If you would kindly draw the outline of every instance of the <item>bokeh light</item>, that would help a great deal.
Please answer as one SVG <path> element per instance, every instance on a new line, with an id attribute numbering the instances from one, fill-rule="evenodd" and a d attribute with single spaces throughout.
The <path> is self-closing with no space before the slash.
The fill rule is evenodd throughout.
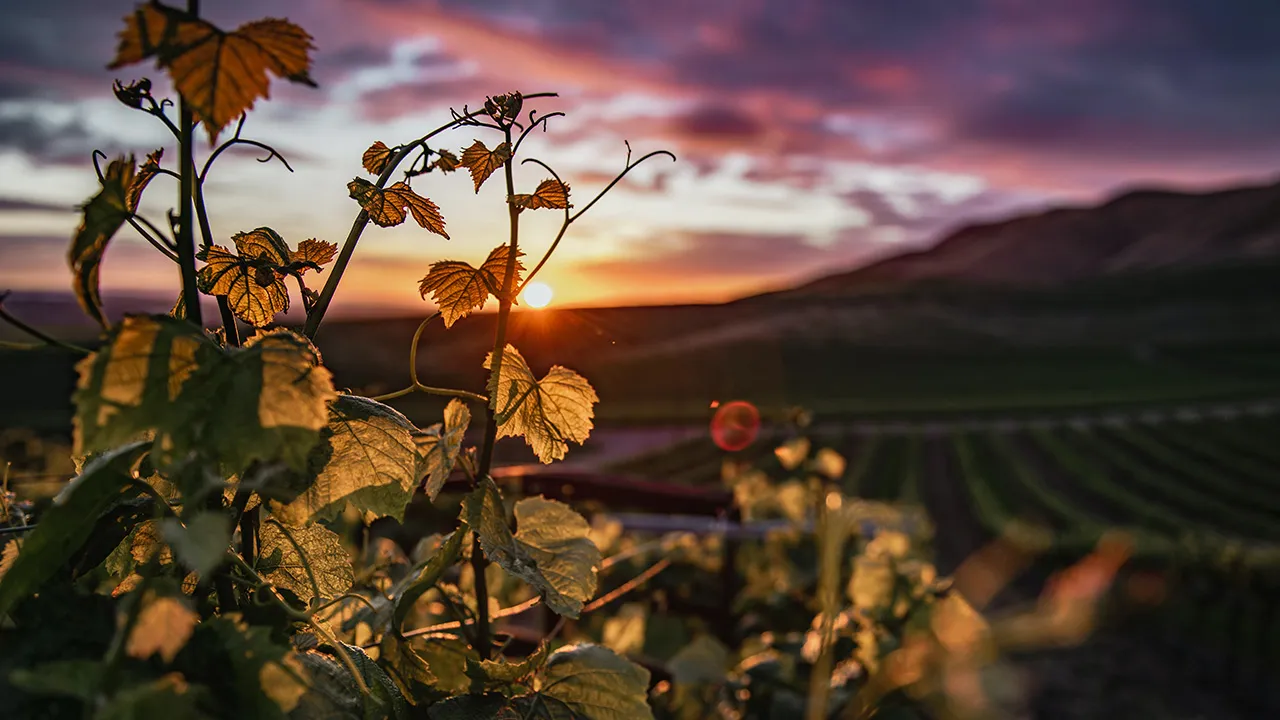
<path id="1" fill-rule="evenodd" d="M 731 452 L 739 451 L 749 446 L 757 437 L 760 425 L 760 413 L 752 403 L 745 401 L 734 401 L 719 406 L 711 421 L 711 436 L 716 445 L 723 450 Z"/>

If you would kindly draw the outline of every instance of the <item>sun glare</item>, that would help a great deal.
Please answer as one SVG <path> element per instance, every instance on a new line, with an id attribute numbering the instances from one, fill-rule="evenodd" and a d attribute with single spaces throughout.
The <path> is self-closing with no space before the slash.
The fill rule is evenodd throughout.
<path id="1" fill-rule="evenodd" d="M 538 282 L 534 282 L 526 286 L 521 294 L 524 304 L 533 308 L 544 308 L 551 302 L 553 295 L 553 291 L 551 287 L 544 283 Z"/>

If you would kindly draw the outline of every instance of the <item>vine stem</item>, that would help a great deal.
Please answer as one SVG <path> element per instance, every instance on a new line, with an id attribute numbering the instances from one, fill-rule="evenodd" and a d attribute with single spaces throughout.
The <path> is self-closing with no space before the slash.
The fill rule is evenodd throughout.
<path id="1" fill-rule="evenodd" d="M 369 213 L 362 208 L 355 219 L 316 303 L 307 315 L 304 331 L 306 337 L 313 340 L 321 324 L 362 233 L 369 221 Z M 448 123 L 430 132 L 418 139 L 400 148 L 390 159 L 375 183 L 376 188 L 382 189 L 389 180 L 392 174 L 414 148 L 421 146 L 436 135 L 454 128 L 469 119 L 485 114 L 485 110 L 481 109 L 454 118 Z M 545 92 L 524 95 L 524 99 L 558 97 L 558 93 Z"/>
<path id="2" fill-rule="evenodd" d="M 193 151 L 194 141 L 194 117 L 192 109 L 186 99 L 179 96 L 179 124 L 180 134 L 179 143 L 180 167 L 179 222 L 176 252 L 181 270 L 182 296 L 187 319 L 199 327 L 203 327 L 202 317 L 196 280 L 195 249 L 193 218 L 193 201 L 196 182 Z M 199 0 L 187 0 L 187 11 L 193 17 L 199 17 Z"/>
<path id="3" fill-rule="evenodd" d="M 485 431 L 477 477 L 481 479 L 487 477 L 491 470 L 497 430 L 496 403 L 508 322 L 510 315 L 518 253 L 520 208 L 508 202 L 509 236 L 509 248 L 502 286 L 494 344 L 490 365 L 489 402 L 486 409 Z M 485 574 L 486 560 L 477 534 L 473 541 L 471 561 L 474 573 L 477 610 L 477 625 L 478 650 L 484 660 L 490 657 L 489 637 L 488 596 Z M 507 197 L 514 195 L 513 156 L 503 165 Z M 504 128 L 505 143 L 510 147 L 512 139 L 511 127 Z"/>

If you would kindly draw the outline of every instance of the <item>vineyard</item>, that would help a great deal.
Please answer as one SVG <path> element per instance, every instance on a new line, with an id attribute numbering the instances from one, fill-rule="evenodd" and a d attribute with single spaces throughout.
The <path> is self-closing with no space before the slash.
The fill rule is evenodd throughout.
<path id="1" fill-rule="evenodd" d="M 1137 540 L 1131 571 L 1159 578 L 1156 609 L 1142 607 L 1123 623 L 1144 642 L 1171 652 L 1184 678 L 1240 700 L 1245 709 L 1276 708 L 1280 698 L 1271 680 L 1280 672 L 1280 488 L 1275 469 L 1280 466 L 1280 417 L 1261 415 L 1234 418 L 1169 419 L 1158 423 L 1131 421 L 1041 423 L 1032 428 L 1012 422 L 986 427 L 815 427 L 806 434 L 818 445 L 834 448 L 850 461 L 840 481 L 846 493 L 870 499 L 923 505 L 936 526 L 936 562 L 945 574 L 1016 520 L 1045 531 L 1050 546 L 1025 584 L 1033 589 L 1049 571 L 1085 553 L 1108 528 L 1125 528 Z M 777 435 L 738 454 L 723 453 L 706 439 L 694 439 L 618 464 L 613 470 L 684 484 L 719 486 L 726 462 L 754 463 L 787 474 L 773 448 L 787 439 Z"/>

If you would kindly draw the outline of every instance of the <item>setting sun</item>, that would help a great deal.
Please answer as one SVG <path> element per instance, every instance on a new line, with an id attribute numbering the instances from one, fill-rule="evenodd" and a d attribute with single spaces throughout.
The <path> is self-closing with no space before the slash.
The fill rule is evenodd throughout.
<path id="1" fill-rule="evenodd" d="M 526 286 L 521 294 L 523 301 L 528 307 L 535 308 L 544 308 L 551 302 L 553 295 L 553 291 L 551 287 L 544 283 L 538 282 L 534 282 Z"/>

